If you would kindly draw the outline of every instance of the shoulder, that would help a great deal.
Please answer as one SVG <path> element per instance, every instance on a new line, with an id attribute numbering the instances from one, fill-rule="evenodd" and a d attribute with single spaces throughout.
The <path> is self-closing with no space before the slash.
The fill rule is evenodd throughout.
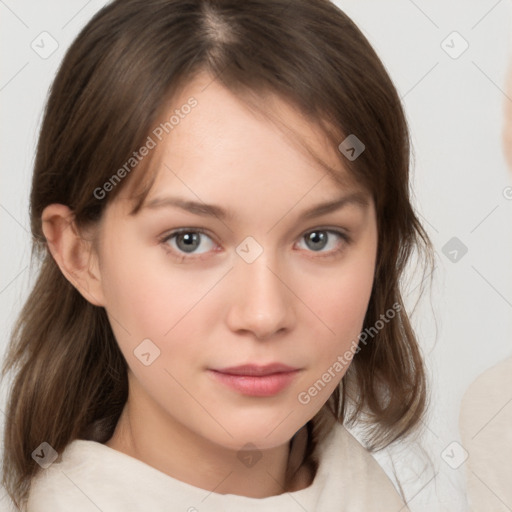
<path id="1" fill-rule="evenodd" d="M 122 497 L 113 501 L 113 487 L 104 485 L 106 481 L 115 485 L 121 482 L 128 488 L 132 487 L 137 480 L 136 463 L 143 464 L 136 461 L 129 461 L 130 457 L 114 450 L 98 442 L 80 439 L 75 439 L 61 452 L 55 462 L 45 469 L 41 468 L 32 479 L 27 504 L 27 512 L 57 512 L 73 510 L 73 512 L 97 512 L 105 507 L 111 507 L 123 501 Z"/>
<path id="2" fill-rule="evenodd" d="M 335 423 L 319 450 L 319 455 L 332 462 L 336 462 L 340 456 L 344 459 L 347 458 L 350 460 L 351 475 L 356 475 L 361 471 L 369 471 L 378 475 L 384 473 L 369 451 L 363 445 L 345 426 L 339 423 Z"/>
<path id="3" fill-rule="evenodd" d="M 404 504 L 391 480 L 369 451 L 340 423 L 336 423 L 318 450 L 321 463 L 317 475 L 320 479 L 328 477 L 334 481 L 340 501 L 339 502 L 347 504 L 347 510 L 376 510 L 385 511 L 389 510 L 407 512 L 407 508 Z"/>
<path id="4" fill-rule="evenodd" d="M 50 510 L 54 512 L 67 511 L 72 507 L 74 512 L 89 512 L 98 510 L 94 502 L 88 494 L 88 490 L 95 487 L 99 483 L 104 482 L 105 471 L 101 471 L 104 459 L 105 450 L 110 450 L 105 446 L 95 441 L 79 440 L 72 441 L 51 465 L 45 469 L 41 468 L 32 479 L 30 487 L 27 505 L 27 512 L 41 512 Z"/>

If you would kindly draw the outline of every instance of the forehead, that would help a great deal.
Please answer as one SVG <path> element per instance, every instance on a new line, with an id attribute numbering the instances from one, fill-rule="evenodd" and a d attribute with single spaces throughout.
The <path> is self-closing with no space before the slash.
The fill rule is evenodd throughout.
<path id="1" fill-rule="evenodd" d="M 306 145 L 311 147 L 334 166 L 340 167 L 339 153 L 328 143 L 322 130 L 298 109 L 274 94 L 245 93 L 244 96 L 238 97 L 215 80 L 211 80 L 208 75 L 199 75 L 176 96 L 171 107 L 162 115 L 168 117 L 170 113 L 184 105 L 193 97 L 197 102 L 197 106 L 170 133 L 165 135 L 164 146 L 169 147 L 175 152 L 200 155 L 207 159 L 211 153 L 217 157 L 223 154 L 226 159 L 238 160 L 258 160 L 267 161 L 273 157 L 289 157 L 295 164 L 309 158 Z"/>
<path id="2" fill-rule="evenodd" d="M 299 110 L 276 95 L 256 95 L 239 98 L 208 75 L 203 74 L 188 83 L 166 104 L 150 135 L 154 145 L 149 164 L 136 170 L 139 174 L 132 189 L 128 188 L 124 196 L 130 198 L 138 190 L 146 203 L 163 190 L 186 187 L 191 194 L 208 191 L 209 195 L 217 193 L 223 188 L 231 194 L 272 196 L 271 192 L 277 189 L 286 201 L 286 196 L 296 197 L 311 190 L 324 194 L 334 188 L 348 191 L 360 189 L 345 168 L 339 152 L 328 139 L 321 126 L 307 117 Z"/>

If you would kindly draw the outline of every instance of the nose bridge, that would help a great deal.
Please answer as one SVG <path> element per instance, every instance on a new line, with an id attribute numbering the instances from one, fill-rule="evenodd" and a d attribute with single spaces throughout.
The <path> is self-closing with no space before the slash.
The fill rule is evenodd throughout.
<path id="1" fill-rule="evenodd" d="M 293 295 L 282 281 L 286 282 L 286 277 L 280 275 L 277 259 L 272 250 L 261 250 L 255 259 L 245 258 L 243 251 L 237 261 L 234 275 L 237 289 L 232 298 L 229 318 L 232 330 L 251 330 L 257 337 L 264 338 L 284 328 L 290 328 L 294 319 Z M 248 245 L 240 244 L 237 250 L 244 249 L 249 249 L 248 254 L 256 249 L 248 240 Z M 252 257 L 256 256 L 253 251 Z"/>

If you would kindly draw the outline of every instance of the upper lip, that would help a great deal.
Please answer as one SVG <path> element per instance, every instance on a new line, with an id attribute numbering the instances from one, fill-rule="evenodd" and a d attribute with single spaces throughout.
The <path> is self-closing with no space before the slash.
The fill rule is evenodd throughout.
<path id="1" fill-rule="evenodd" d="M 279 373 L 289 372 L 298 370 L 299 369 L 280 363 L 274 363 L 266 365 L 261 365 L 249 364 L 213 370 L 222 373 L 234 375 L 240 375 L 261 376 Z"/>

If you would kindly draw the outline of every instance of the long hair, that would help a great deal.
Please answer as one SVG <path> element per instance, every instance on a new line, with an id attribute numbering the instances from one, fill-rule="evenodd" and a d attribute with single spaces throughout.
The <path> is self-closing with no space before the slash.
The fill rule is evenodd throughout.
<path id="1" fill-rule="evenodd" d="M 31 228 L 33 239 L 32 258 L 39 264 L 37 280 L 15 323 L 1 377 L 12 374 L 4 439 L 3 484 L 18 507 L 27 499 L 30 481 L 39 468 L 30 455 L 44 441 L 59 453 L 76 438 L 106 442 L 112 435 L 128 395 L 127 364 L 118 347 L 104 309 L 87 302 L 62 273 L 50 253 L 42 229 L 41 215 L 45 207 L 55 202 L 69 206 L 79 228 L 98 222 L 105 208 L 129 182 L 140 205 L 151 184 L 151 172 L 146 172 L 151 158 L 144 159 L 104 197 L 97 193 L 146 141 L 169 101 L 197 73 L 205 71 L 254 109 L 264 110 L 256 99 L 272 94 L 286 101 L 321 128 L 335 148 L 352 134 L 365 144 L 365 151 L 354 160 L 339 152 L 339 159 L 352 177 L 372 194 L 377 209 L 378 247 L 373 289 L 363 327 L 376 330 L 371 340 L 361 345 L 340 385 L 324 406 L 338 422 L 364 420 L 368 423 L 367 447 L 377 450 L 411 431 L 418 423 L 426 407 L 425 375 L 422 357 L 401 296 L 400 279 L 411 254 L 416 250 L 428 257 L 431 245 L 411 205 L 409 185 L 410 145 L 407 124 L 399 96 L 381 61 L 363 34 L 340 9 L 325 0 L 118 0 L 103 7 L 80 33 L 67 52 L 50 90 L 39 137 L 30 197 Z M 377 330 L 375 325 L 395 305 L 396 316 Z M 336 180 L 340 172 L 325 167 Z M 349 398 L 354 407 L 347 413 Z"/>

